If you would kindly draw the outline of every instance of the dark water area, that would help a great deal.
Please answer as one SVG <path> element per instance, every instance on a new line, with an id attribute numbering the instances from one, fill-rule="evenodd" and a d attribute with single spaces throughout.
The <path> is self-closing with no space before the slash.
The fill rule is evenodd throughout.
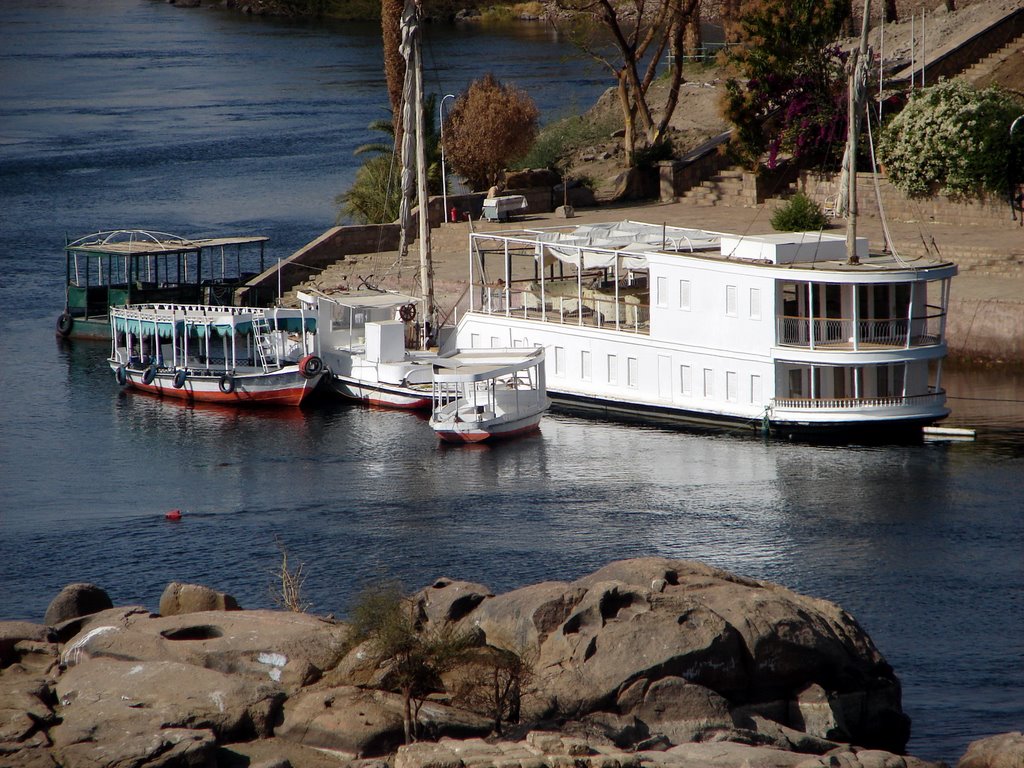
<path id="1" fill-rule="evenodd" d="M 200 582 L 228 591 L 246 607 L 268 607 L 278 538 L 307 570 L 306 592 L 316 611 L 343 614 L 350 594 L 368 579 L 389 574 L 415 589 L 442 575 L 482 582 L 499 592 L 543 579 L 572 579 L 617 558 L 644 555 L 692 558 L 840 603 L 862 623 L 904 682 L 904 707 L 913 719 L 912 754 L 954 762 L 973 738 L 1024 727 L 1024 376 L 999 370 L 944 371 L 955 424 L 978 427 L 977 442 L 868 446 L 813 446 L 551 415 L 538 436 L 491 447 L 444 447 L 420 417 L 321 401 L 301 410 L 242 411 L 194 407 L 119 391 L 105 362 L 106 344 L 57 342 L 52 328 L 62 303 L 63 239 L 106 228 L 144 226 L 187 235 L 270 234 L 270 255 L 284 257 L 331 225 L 333 196 L 353 177 L 352 148 L 375 138 L 364 129 L 386 102 L 375 26 L 286 24 L 146 0 L 6 0 L 0 7 L 5 42 L 0 51 L 0 410 L 0 617 L 40 621 L 50 599 L 68 581 L 94 581 L 118 603 L 155 607 L 168 580 Z M 438 91 L 457 92 L 485 66 L 503 79 L 518 78 L 550 116 L 577 98 L 584 107 L 607 85 L 600 72 L 584 76 L 562 59 L 571 51 L 540 24 L 466 31 L 432 26 L 426 56 L 439 62 Z M 177 524 L 162 517 L 172 507 L 184 510 Z"/>

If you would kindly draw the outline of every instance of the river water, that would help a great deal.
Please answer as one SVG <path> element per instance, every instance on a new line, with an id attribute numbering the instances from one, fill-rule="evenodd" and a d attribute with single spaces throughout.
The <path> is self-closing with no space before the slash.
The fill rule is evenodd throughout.
<path id="1" fill-rule="evenodd" d="M 0 270 L 0 392 L 0 617 L 40 620 L 51 597 L 68 581 L 94 581 L 119 604 L 155 605 L 169 580 L 204 582 L 234 594 L 246 608 L 268 606 L 278 539 L 307 567 L 306 593 L 318 612 L 344 613 L 347 595 L 369 578 L 396 575 L 411 589 L 442 575 L 477 581 L 501 591 L 543 579 L 572 579 L 617 558 L 650 554 L 695 559 L 841 603 L 863 624 L 904 682 L 904 707 L 913 719 L 912 753 L 954 762 L 972 738 L 1024 727 L 1024 447 L 1024 380 L 1001 371 L 946 371 L 955 423 L 979 428 L 977 442 L 887 446 L 822 447 L 587 420 L 553 413 L 538 436 L 494 447 L 450 448 L 439 444 L 421 417 L 324 402 L 303 411 L 244 412 L 190 407 L 117 391 L 101 343 L 58 344 L 52 326 L 62 306 L 63 238 L 114 227 L 148 227 L 187 235 L 270 234 L 272 257 L 285 256 L 333 223 L 332 199 L 353 177 L 352 148 L 376 138 L 364 130 L 386 104 L 376 26 L 294 24 L 170 6 L 155 0 L 5 0 L 0 10 Z M 528 89 L 549 119 L 568 107 L 588 105 L 607 85 L 601 73 L 564 60 L 571 51 L 542 25 L 479 29 L 429 28 L 427 53 L 436 92 L 457 92 L 487 69 Z M 179 524 L 162 519 L 171 507 L 185 511 Z"/>

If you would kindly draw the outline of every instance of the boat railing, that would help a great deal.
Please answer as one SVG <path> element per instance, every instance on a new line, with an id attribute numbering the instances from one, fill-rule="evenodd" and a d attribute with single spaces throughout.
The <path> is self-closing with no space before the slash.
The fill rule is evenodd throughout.
<path id="1" fill-rule="evenodd" d="M 945 401 L 945 390 L 930 387 L 929 393 L 918 395 L 902 395 L 844 398 L 792 398 L 776 397 L 771 400 L 772 409 L 813 410 L 855 410 L 875 408 L 889 408 L 915 406 L 921 407 L 942 405 Z"/>
<path id="2" fill-rule="evenodd" d="M 782 346 L 842 348 L 858 350 L 863 347 L 878 348 L 903 348 L 933 346 L 941 342 L 944 314 L 938 312 L 913 318 L 881 319 L 817 318 L 802 316 L 782 316 L 777 318 L 777 342 Z"/>
<path id="3" fill-rule="evenodd" d="M 649 334 L 650 320 L 650 306 L 641 303 L 634 296 L 622 296 L 617 300 L 592 289 L 584 289 L 581 294 L 574 291 L 572 295 L 542 295 L 538 289 L 526 290 L 484 286 L 480 304 L 475 310 L 487 315 L 497 315 L 557 324 L 609 329 L 644 335 Z"/>

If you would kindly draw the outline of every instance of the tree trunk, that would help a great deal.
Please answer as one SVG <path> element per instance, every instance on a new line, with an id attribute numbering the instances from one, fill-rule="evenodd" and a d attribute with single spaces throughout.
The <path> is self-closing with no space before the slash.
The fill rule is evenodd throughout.
<path id="1" fill-rule="evenodd" d="M 405 62 L 399 50 L 401 39 L 401 17 L 404 4 L 403 0 L 381 0 L 381 15 L 384 61 L 384 66 L 391 109 L 396 146 L 400 146 L 402 138 L 402 95 L 405 72 Z"/>
<path id="2" fill-rule="evenodd" d="M 403 722 L 405 745 L 413 743 L 412 710 L 412 693 L 411 689 L 403 689 Z"/>
<path id="3" fill-rule="evenodd" d="M 624 121 L 624 153 L 627 167 L 632 167 L 634 163 L 635 149 L 635 114 L 629 96 L 627 79 L 625 73 L 620 70 L 617 90 Z"/>

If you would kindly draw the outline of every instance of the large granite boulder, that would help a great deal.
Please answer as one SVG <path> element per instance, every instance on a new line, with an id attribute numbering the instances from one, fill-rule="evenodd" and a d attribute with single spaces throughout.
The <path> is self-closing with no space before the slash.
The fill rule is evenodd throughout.
<path id="1" fill-rule="evenodd" d="M 404 740 L 403 712 L 403 698 L 397 694 L 348 686 L 301 691 L 285 703 L 283 723 L 274 731 L 277 737 L 307 746 L 328 749 L 347 754 L 354 758 L 384 755 L 394 751 Z M 428 737 L 486 735 L 490 730 L 490 723 L 487 719 L 429 700 L 420 704 L 416 718 L 419 730 Z"/>
<path id="2" fill-rule="evenodd" d="M 202 585 L 172 582 L 167 585 L 160 599 L 158 612 L 163 616 L 174 616 L 184 614 L 209 611 L 235 611 L 240 609 L 236 600 L 230 595 Z"/>
<path id="3" fill-rule="evenodd" d="M 1024 765 L 1024 734 L 1018 731 L 988 737 L 972 742 L 963 756 L 957 763 L 957 768 L 1019 768 Z"/>
<path id="4" fill-rule="evenodd" d="M 157 723 L 159 728 L 185 728 L 208 729 L 220 737 L 236 740 L 268 736 L 285 697 L 280 687 L 270 682 L 259 682 L 213 670 L 175 662 L 147 662 L 119 661 L 101 658 L 91 660 L 68 669 L 57 682 L 56 691 L 62 724 L 50 731 L 56 744 L 76 743 L 85 735 L 113 721 Z"/>
<path id="5" fill-rule="evenodd" d="M 909 735 L 909 720 L 902 711 L 899 680 L 853 617 L 832 603 L 800 595 L 778 585 L 739 577 L 699 563 L 658 558 L 619 561 L 569 584 L 546 582 L 487 599 L 457 624 L 482 631 L 488 644 L 537 657 L 534 714 L 575 720 L 596 712 L 635 716 L 654 734 L 663 734 L 674 744 L 699 738 L 763 717 L 818 738 L 902 753 Z"/>
<path id="6" fill-rule="evenodd" d="M 317 680 L 323 670 L 334 667 L 341 658 L 346 630 L 342 624 L 305 614 L 274 611 L 212 611 L 164 617 L 133 613 L 110 622 L 92 622 L 68 641 L 63 651 L 63 662 L 70 666 L 88 659 L 103 658 L 138 661 L 173 661 L 278 684 L 288 693 Z"/>
<path id="7" fill-rule="evenodd" d="M 113 604 L 109 596 L 102 588 L 90 583 L 75 583 L 65 586 L 50 603 L 45 614 L 44 623 L 48 625 L 55 625 L 76 618 L 112 608 Z"/>

